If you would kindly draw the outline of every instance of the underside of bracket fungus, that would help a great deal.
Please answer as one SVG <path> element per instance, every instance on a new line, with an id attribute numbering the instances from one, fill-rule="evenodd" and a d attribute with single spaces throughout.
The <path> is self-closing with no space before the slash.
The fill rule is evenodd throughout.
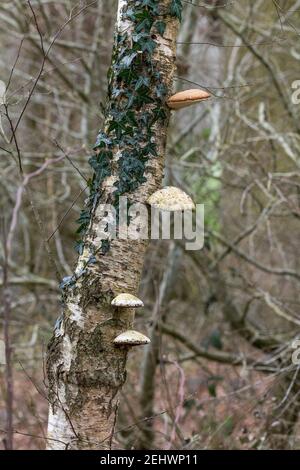
<path id="1" fill-rule="evenodd" d="M 118 295 L 112 300 L 111 305 L 115 307 L 132 308 L 143 307 L 144 303 L 137 297 L 131 294 L 126 293 L 122 293 Z"/>
<path id="2" fill-rule="evenodd" d="M 167 104 L 170 109 L 176 110 L 184 108 L 192 105 L 206 100 L 210 98 L 211 94 L 205 90 L 197 89 L 191 89 L 176 93 L 167 100 Z"/>
<path id="3" fill-rule="evenodd" d="M 178 188 L 169 186 L 157 191 L 150 196 L 147 202 L 151 206 L 160 210 L 165 211 L 174 211 L 193 210 L 195 207 L 195 205 L 191 198 L 185 192 Z"/>
<path id="4" fill-rule="evenodd" d="M 117 336 L 114 340 L 114 344 L 120 346 L 129 346 L 127 347 L 142 345 L 148 344 L 150 343 L 150 339 L 148 337 L 141 333 L 134 330 L 129 330 L 124 332 Z"/>

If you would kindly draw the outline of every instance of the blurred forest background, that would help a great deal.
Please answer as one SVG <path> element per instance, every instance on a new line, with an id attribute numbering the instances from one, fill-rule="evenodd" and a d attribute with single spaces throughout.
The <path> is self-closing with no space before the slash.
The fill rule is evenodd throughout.
<path id="1" fill-rule="evenodd" d="M 214 97 L 206 103 L 173 113 L 169 134 L 165 183 L 186 189 L 195 202 L 205 204 L 205 248 L 200 251 L 188 251 L 177 241 L 152 241 L 146 260 L 140 294 L 146 306 L 142 314 L 137 312 L 136 326 L 152 338 L 150 347 L 138 348 L 129 356 L 127 381 L 120 398 L 119 416 L 112 447 L 119 449 L 300 449 L 300 387 L 299 366 L 292 363 L 292 343 L 300 331 L 299 289 L 300 275 L 299 236 L 300 220 L 300 105 L 293 104 L 293 82 L 300 78 L 300 0 L 205 0 L 185 0 L 178 44 L 177 73 L 174 91 L 200 87 L 210 91 Z M 117 5 L 117 1 L 35 0 L 0 0 L 0 79 L 7 87 L 5 100 L 1 98 L 0 155 L 1 179 L 0 194 L 1 216 L 1 338 L 11 342 L 11 369 L 0 364 L 0 431 L 2 448 L 6 448 L 7 412 L 12 407 L 14 447 L 18 449 L 44 449 L 48 406 L 44 363 L 46 346 L 60 311 L 60 293 L 57 279 L 71 274 L 77 255 L 74 249 L 78 218 L 86 196 L 87 180 L 92 172 L 88 160 L 103 117 L 101 104 L 105 99 Z"/>

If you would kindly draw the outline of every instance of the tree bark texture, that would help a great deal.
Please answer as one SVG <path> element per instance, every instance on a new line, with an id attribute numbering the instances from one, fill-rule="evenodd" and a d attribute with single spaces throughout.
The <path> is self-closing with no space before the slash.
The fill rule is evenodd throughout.
<path id="1" fill-rule="evenodd" d="M 101 217 L 100 204 L 108 203 L 118 207 L 118 197 L 125 194 L 131 203 L 137 202 L 144 203 L 151 194 L 161 187 L 163 175 L 166 136 L 169 119 L 169 111 L 165 103 L 172 90 L 175 61 L 176 39 L 182 4 L 179 0 L 153 0 L 129 1 L 119 0 L 118 14 L 111 68 L 109 72 L 109 85 L 104 127 L 98 136 L 94 155 L 89 159 L 95 173 L 90 183 L 91 193 L 81 217 L 81 239 L 78 245 L 80 254 L 73 276 L 62 281 L 63 312 L 57 323 L 48 348 L 47 365 L 50 405 L 48 431 L 48 449 L 106 449 L 111 448 L 118 404 L 118 394 L 126 379 L 127 349 L 114 346 L 113 339 L 120 333 L 131 327 L 134 315 L 130 310 L 127 316 L 117 314 L 110 304 L 113 298 L 121 292 L 137 294 L 148 240 L 131 240 L 116 238 L 109 241 L 101 239 Z"/>

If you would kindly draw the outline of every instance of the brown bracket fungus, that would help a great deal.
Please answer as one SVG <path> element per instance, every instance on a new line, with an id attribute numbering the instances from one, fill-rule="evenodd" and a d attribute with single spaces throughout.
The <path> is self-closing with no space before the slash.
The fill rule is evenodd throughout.
<path id="1" fill-rule="evenodd" d="M 206 100 L 210 98 L 211 94 L 205 90 L 197 89 L 192 89 L 188 90 L 182 91 L 173 95 L 167 100 L 167 104 L 170 109 L 175 110 L 181 109 L 192 105 Z"/>
<path id="2" fill-rule="evenodd" d="M 169 186 L 157 191 L 150 196 L 147 201 L 149 205 L 157 209 L 164 211 L 178 211 L 191 210 L 195 209 L 195 205 L 191 198 L 185 192 L 178 188 Z"/>
<path id="3" fill-rule="evenodd" d="M 150 343 L 150 339 L 148 337 L 141 333 L 134 330 L 128 330 L 118 335 L 113 341 L 115 345 L 120 346 L 125 346 L 129 347 L 141 345 L 145 345 Z"/>

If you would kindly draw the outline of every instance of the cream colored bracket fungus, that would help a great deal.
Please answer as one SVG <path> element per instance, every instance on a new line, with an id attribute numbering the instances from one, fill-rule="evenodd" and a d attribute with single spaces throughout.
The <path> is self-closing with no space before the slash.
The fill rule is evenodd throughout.
<path id="1" fill-rule="evenodd" d="M 192 105 L 206 100 L 210 98 L 211 94 L 205 90 L 197 89 L 191 89 L 176 93 L 167 100 L 167 104 L 170 109 L 176 110 L 184 108 Z"/>
<path id="2" fill-rule="evenodd" d="M 169 186 L 157 191 L 150 196 L 147 201 L 149 205 L 157 209 L 164 211 L 178 211 L 191 210 L 195 209 L 195 205 L 191 198 L 185 192 L 178 188 Z"/>
<path id="3" fill-rule="evenodd" d="M 122 293 L 118 295 L 112 300 L 111 305 L 115 307 L 128 308 L 132 308 L 143 307 L 144 303 L 137 297 L 131 294 L 126 293 Z"/>
<path id="4" fill-rule="evenodd" d="M 114 344 L 118 346 L 126 346 L 128 347 L 141 345 L 145 345 L 150 343 L 150 339 L 148 337 L 141 333 L 134 330 L 128 330 L 118 335 L 114 340 Z"/>

